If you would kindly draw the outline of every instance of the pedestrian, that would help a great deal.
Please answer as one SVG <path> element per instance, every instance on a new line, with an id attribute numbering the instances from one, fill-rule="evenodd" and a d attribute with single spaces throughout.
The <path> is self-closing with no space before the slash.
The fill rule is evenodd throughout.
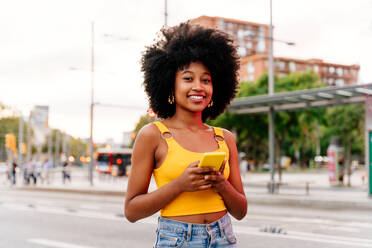
<path id="1" fill-rule="evenodd" d="M 46 159 L 43 166 L 44 174 L 45 181 L 49 186 L 50 182 L 50 174 L 52 167 L 52 163 L 48 160 L 50 159 Z"/>
<path id="2" fill-rule="evenodd" d="M 18 165 L 17 164 L 15 161 L 15 160 L 12 161 L 11 170 L 11 183 L 12 185 L 16 185 L 16 169 Z"/>
<path id="3" fill-rule="evenodd" d="M 155 247 L 236 247 L 236 239 L 232 229 L 230 214 L 240 221 L 247 213 L 247 202 L 243 189 L 240 175 L 237 149 L 233 134 L 225 129 L 205 125 L 206 120 L 215 118 L 223 112 L 234 96 L 238 82 L 237 77 L 239 62 L 232 40 L 223 32 L 187 23 L 183 23 L 177 26 L 162 29 L 160 39 L 144 52 L 141 63 L 144 74 L 144 87 L 149 99 L 150 106 L 160 120 L 145 126 L 139 131 L 133 148 L 131 172 L 128 183 L 125 202 L 125 217 L 132 222 L 152 215 L 160 210 Z M 226 159 L 218 172 L 211 167 L 197 167 L 204 152 L 221 151 L 226 152 Z M 147 193 L 152 173 L 158 187 L 155 191 Z"/>
<path id="4" fill-rule="evenodd" d="M 63 164 L 62 170 L 63 184 L 65 184 L 65 182 L 67 179 L 70 183 L 71 182 L 70 169 L 69 163 L 66 160 Z"/>
<path id="5" fill-rule="evenodd" d="M 42 172 L 43 172 L 43 165 L 42 161 L 38 160 L 36 161 L 35 162 L 35 171 L 34 173 L 37 180 L 37 181 L 41 181 L 42 185 L 44 182 L 44 176 Z"/>
<path id="6" fill-rule="evenodd" d="M 35 160 L 30 160 L 27 164 L 27 170 L 26 168 L 27 173 L 27 177 L 26 181 L 28 185 L 29 184 L 31 180 L 32 178 L 33 180 L 33 185 L 36 186 L 37 182 L 37 178 L 35 169 L 36 165 L 36 164 Z"/>

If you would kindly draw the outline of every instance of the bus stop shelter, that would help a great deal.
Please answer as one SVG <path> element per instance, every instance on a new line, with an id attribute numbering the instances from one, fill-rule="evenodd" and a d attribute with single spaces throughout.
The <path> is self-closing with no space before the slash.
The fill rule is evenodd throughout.
<path id="1" fill-rule="evenodd" d="M 275 112 L 282 111 L 290 111 L 303 110 L 313 108 L 327 107 L 340 105 L 355 104 L 365 104 L 365 162 L 368 178 L 368 196 L 372 198 L 372 112 L 372 83 L 367 84 L 361 84 L 320 88 L 306 90 L 277 93 L 273 95 L 263 95 L 248 97 L 234 99 L 228 110 L 229 112 L 239 114 L 245 114 L 264 113 L 269 112 L 271 107 L 272 107 Z M 269 144 L 269 148 L 272 149 L 273 145 Z"/>

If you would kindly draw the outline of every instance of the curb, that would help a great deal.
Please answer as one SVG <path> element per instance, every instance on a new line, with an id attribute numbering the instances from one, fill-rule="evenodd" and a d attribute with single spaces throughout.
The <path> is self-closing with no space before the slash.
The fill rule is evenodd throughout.
<path id="1" fill-rule="evenodd" d="M 125 196 L 125 191 L 116 191 L 108 190 L 88 189 L 84 189 L 64 188 L 59 188 L 47 187 L 49 188 L 43 187 L 22 187 L 13 188 L 16 190 L 31 191 L 39 191 L 50 192 L 65 193 L 84 194 L 97 195 L 116 196 Z"/>
<path id="2" fill-rule="evenodd" d="M 335 209 L 342 210 L 340 209 L 361 210 L 372 210 L 372 199 L 369 200 L 366 195 L 366 200 L 361 202 L 351 201 L 327 200 L 318 199 L 310 198 L 305 198 L 302 196 L 287 197 L 286 195 L 267 195 L 263 194 L 259 195 L 246 192 L 248 204 L 254 204 L 276 206 L 306 207 L 321 209 Z M 33 191 L 55 192 L 60 193 L 87 194 L 91 195 L 106 196 L 118 196 L 125 197 L 126 192 L 124 191 L 103 190 L 95 189 L 78 189 L 74 188 L 38 187 L 26 187 L 23 186 L 14 188 L 14 190 Z M 312 197 L 310 196 L 304 196 L 306 197 Z"/>
<path id="3" fill-rule="evenodd" d="M 299 198 L 297 199 L 291 198 L 284 196 L 278 196 L 280 197 L 273 196 L 267 197 L 269 196 L 256 196 L 258 195 L 252 196 L 247 193 L 248 204 L 271 205 L 282 206 L 305 207 L 309 207 L 319 209 L 333 209 L 342 210 L 346 209 L 353 210 L 368 210 L 368 211 L 372 210 L 372 200 L 363 202 L 342 201 L 334 200 L 308 199 Z"/>

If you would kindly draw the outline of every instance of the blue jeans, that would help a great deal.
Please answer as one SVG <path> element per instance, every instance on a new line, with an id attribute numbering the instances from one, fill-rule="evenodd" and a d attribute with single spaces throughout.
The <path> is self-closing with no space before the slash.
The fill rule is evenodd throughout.
<path id="1" fill-rule="evenodd" d="M 224 217 L 210 224 L 195 224 L 171 220 L 166 218 L 160 217 L 159 216 L 156 242 L 153 248 L 172 247 L 182 247 L 205 248 L 214 248 L 223 247 L 236 248 L 236 239 L 232 229 L 231 219 L 227 213 Z"/>

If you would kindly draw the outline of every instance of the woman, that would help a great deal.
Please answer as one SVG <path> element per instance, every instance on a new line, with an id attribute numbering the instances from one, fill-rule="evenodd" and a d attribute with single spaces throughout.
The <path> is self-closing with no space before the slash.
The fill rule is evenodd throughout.
<path id="1" fill-rule="evenodd" d="M 240 177 L 236 144 L 232 133 L 223 129 L 209 126 L 204 123 L 207 119 L 213 119 L 223 112 L 235 94 L 237 83 L 237 74 L 239 63 L 235 48 L 227 35 L 217 30 L 204 28 L 186 23 L 178 26 L 162 30 L 162 37 L 153 45 L 147 48 L 141 61 L 144 74 L 144 86 L 149 98 L 150 106 L 162 121 L 151 123 L 142 128 L 138 134 L 133 149 L 131 174 L 129 179 L 125 202 L 125 217 L 132 222 L 152 215 L 160 210 L 161 215 L 158 225 L 155 247 L 236 247 L 236 239 L 233 233 L 229 214 L 239 220 L 246 216 L 247 204 Z M 220 170 L 216 171 L 211 167 L 197 167 L 203 153 L 212 151 L 223 151 L 227 154 L 226 159 Z M 159 189 L 149 193 L 148 188 L 152 173 Z"/>

